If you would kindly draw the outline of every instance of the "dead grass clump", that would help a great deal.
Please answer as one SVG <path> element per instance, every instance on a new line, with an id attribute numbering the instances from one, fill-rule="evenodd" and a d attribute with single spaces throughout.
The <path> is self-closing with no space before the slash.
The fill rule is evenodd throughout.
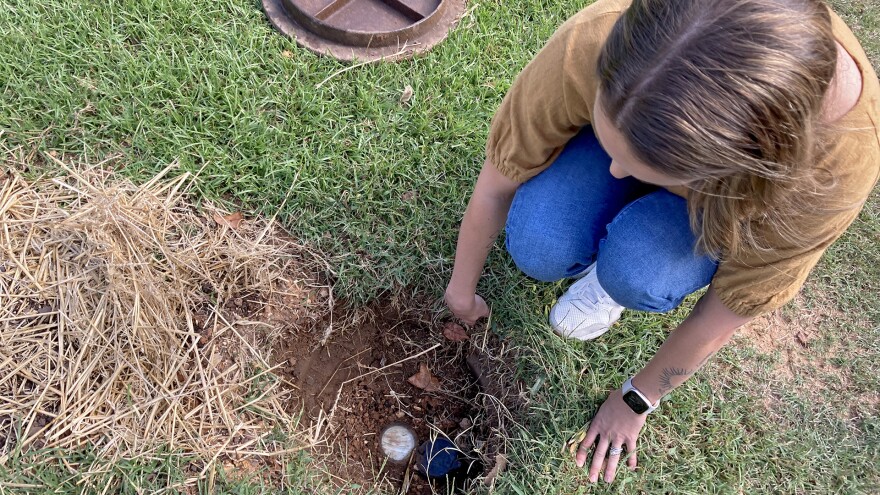
<path id="1" fill-rule="evenodd" d="M 191 179 L 186 174 L 171 182 L 163 179 L 168 169 L 140 188 L 96 168 L 69 167 L 57 162 L 68 171 L 68 176 L 28 182 L 16 173 L 7 171 L 0 185 L 0 463 L 5 463 L 11 448 L 53 447 L 73 450 L 89 444 L 105 462 L 148 455 L 160 448 L 199 455 L 205 464 L 188 482 L 196 482 L 219 459 L 274 455 L 294 447 L 272 435 L 273 426 L 292 432 L 294 419 L 284 409 L 284 389 L 273 374 L 263 342 L 275 341 L 274 326 L 223 310 L 241 299 L 266 301 L 298 283 L 290 274 L 303 274 L 302 250 L 275 232 L 271 222 L 227 222 L 216 211 L 212 218 L 186 204 L 185 193 Z"/>

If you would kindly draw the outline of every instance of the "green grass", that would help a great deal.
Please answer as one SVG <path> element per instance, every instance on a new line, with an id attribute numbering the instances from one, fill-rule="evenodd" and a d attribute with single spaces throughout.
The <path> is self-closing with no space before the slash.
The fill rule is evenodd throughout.
<path id="1" fill-rule="evenodd" d="M 103 461 L 100 454 L 90 449 L 77 452 L 66 452 L 58 450 L 40 450 L 13 455 L 5 465 L 0 467 L 0 489 L 3 493 L 54 494 L 101 493 L 109 487 L 112 493 L 120 495 L 138 495 L 166 490 L 170 487 L 182 487 L 186 479 L 195 475 L 190 468 L 198 459 L 172 452 L 158 452 L 145 458 L 108 463 Z M 301 495 L 312 494 L 311 485 L 318 483 L 316 474 L 307 472 L 309 459 L 303 456 L 289 459 L 279 475 L 273 477 L 274 482 L 270 485 L 256 475 L 243 479 L 235 472 L 227 473 L 219 466 L 197 484 L 198 493 L 217 493 L 243 495 L 270 493 L 281 495 Z M 90 466 L 89 473 L 71 469 L 72 465 Z M 172 488 L 171 492 L 186 493 Z"/>
<path id="2" fill-rule="evenodd" d="M 422 58 L 391 64 L 364 66 L 337 75 L 344 65 L 311 54 L 271 30 L 255 1 L 221 0 L 8 1 L 0 11 L 0 139 L 5 147 L 86 156 L 95 161 L 114 156 L 120 173 L 140 181 L 175 161 L 182 171 L 199 172 L 199 197 L 234 202 L 253 214 L 273 215 L 290 195 L 279 215 L 294 236 L 329 255 L 337 291 L 352 301 L 363 302 L 404 286 L 439 296 L 449 274 L 458 224 L 483 158 L 483 147 L 491 116 L 517 73 L 565 18 L 588 2 L 521 1 L 476 3 L 447 41 Z M 822 402 L 812 403 L 783 382 L 779 392 L 789 406 L 770 417 L 758 385 L 772 378 L 778 356 L 760 354 L 743 342 L 728 348 L 706 370 L 674 393 L 641 435 L 640 472 L 623 474 L 613 486 L 586 486 L 583 474 L 557 454 L 562 440 L 589 419 L 608 391 L 648 360 L 668 332 L 685 314 L 685 308 L 667 316 L 629 314 L 613 334 L 587 346 L 554 339 L 545 324 L 545 312 L 564 286 L 533 283 L 518 273 L 500 249 L 493 251 L 480 288 L 493 304 L 498 331 L 522 348 L 521 374 L 528 388 L 539 377 L 546 379 L 532 397 L 525 430 L 514 431 L 513 468 L 499 480 L 499 493 L 870 493 L 880 484 L 880 427 L 877 404 L 861 419 L 841 419 L 836 412 L 866 391 L 879 391 L 880 326 L 880 202 L 875 196 L 848 234 L 829 251 L 806 290 L 805 305 L 829 298 L 846 318 L 822 328 L 825 359 L 840 373 L 818 372 L 822 383 L 846 379 L 821 393 Z M 46 486 L 45 493 L 79 493 L 78 474 L 69 472 L 62 461 L 68 456 L 90 459 L 91 453 L 39 452 L 19 455 L 0 468 L 0 487 L 31 493 L 40 491 L 10 484 Z M 150 462 L 114 464 L 102 480 L 125 493 L 156 489 L 185 474 L 186 463 L 170 454 Z M 880 62 L 880 6 L 871 0 L 834 1 L 834 5 L 856 29 L 874 63 Z M 310 493 L 304 460 L 291 460 L 287 493 Z M 269 493 L 259 482 L 226 482 L 219 474 L 213 490 L 224 493 Z M 407 84 L 415 89 L 410 105 L 399 104 L 399 95 Z M 50 167 L 37 159 L 30 172 L 42 173 Z"/>

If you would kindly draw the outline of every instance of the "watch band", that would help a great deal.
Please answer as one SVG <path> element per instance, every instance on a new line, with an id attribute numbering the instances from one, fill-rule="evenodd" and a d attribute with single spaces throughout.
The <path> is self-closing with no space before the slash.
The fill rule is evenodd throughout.
<path id="1" fill-rule="evenodd" d="M 621 390 L 624 402 L 637 414 L 647 414 L 652 412 L 658 408 L 660 404 L 659 398 L 655 404 L 651 404 L 648 398 L 632 384 L 633 377 L 630 377 L 625 381 Z"/>

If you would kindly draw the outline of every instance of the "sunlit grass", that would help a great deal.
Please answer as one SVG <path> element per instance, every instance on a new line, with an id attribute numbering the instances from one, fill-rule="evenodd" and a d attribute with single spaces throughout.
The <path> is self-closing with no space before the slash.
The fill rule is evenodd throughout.
<path id="1" fill-rule="evenodd" d="M 83 155 L 97 161 L 118 154 L 119 173 L 141 180 L 172 163 L 198 175 L 199 195 L 236 203 L 249 214 L 279 215 L 294 237 L 328 254 L 337 291 L 353 302 L 363 302 L 405 286 L 439 297 L 449 275 L 458 225 L 481 163 L 490 118 L 515 76 L 563 20 L 587 2 L 475 2 L 448 40 L 423 57 L 393 64 L 369 65 L 337 74 L 344 66 L 301 49 L 272 30 L 254 0 L 123 0 L 110 2 L 13 0 L 0 9 L 0 142 L 37 151 L 31 173 L 40 174 L 50 167 L 39 162 L 39 152 Z M 880 429 L 876 399 L 872 415 L 846 421 L 833 414 L 842 406 L 878 389 L 880 261 L 880 209 L 876 195 L 848 234 L 832 248 L 810 280 L 805 300 L 831 297 L 840 313 L 854 316 L 826 329 L 828 360 L 846 371 L 847 383 L 817 406 L 790 392 L 787 410 L 776 411 L 785 421 L 771 421 L 753 375 L 742 369 L 773 371 L 774 361 L 741 343 L 726 349 L 707 370 L 672 395 L 642 433 L 639 472 L 623 474 L 612 487 L 586 487 L 584 475 L 557 454 L 564 437 L 587 421 L 609 391 L 648 360 L 668 332 L 686 313 L 686 307 L 670 315 L 629 314 L 612 334 L 588 346 L 555 339 L 545 324 L 545 313 L 564 286 L 535 283 L 518 274 L 500 248 L 493 251 L 480 289 L 492 303 L 497 330 L 522 348 L 521 372 L 527 388 L 543 379 L 532 398 L 525 431 L 510 431 L 516 440 L 510 469 L 499 482 L 499 493 L 867 493 L 880 481 Z M 65 471 L 63 457 L 85 453 L 42 452 L 16 457 L 0 468 L 0 483 L 44 485 L 59 493 L 77 493 L 76 474 Z M 121 464 L 108 474 L 125 494 L 160 487 L 165 480 L 180 476 L 185 464 L 170 455 L 149 466 Z M 880 58 L 880 6 L 871 0 L 834 1 L 836 7 L 854 27 L 876 65 Z M 223 490 L 241 493 L 271 492 L 256 482 L 222 483 Z M 41 463 L 41 477 L 22 479 L 15 468 L 22 463 Z M 402 105 L 398 98 L 406 84 L 415 88 L 411 102 Z M 303 480 L 304 461 L 294 460 L 289 469 Z M 147 476 L 158 469 L 165 478 Z"/>

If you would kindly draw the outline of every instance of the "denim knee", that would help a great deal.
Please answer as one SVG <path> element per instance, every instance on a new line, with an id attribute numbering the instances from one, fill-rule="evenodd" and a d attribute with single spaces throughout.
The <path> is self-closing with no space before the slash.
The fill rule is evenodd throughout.
<path id="1" fill-rule="evenodd" d="M 514 196 L 507 219 L 507 248 L 519 269 L 531 277 L 543 281 L 553 281 L 573 276 L 581 272 L 593 262 L 601 240 L 606 234 L 606 225 L 632 200 L 652 190 L 631 177 L 620 181 L 609 173 L 610 158 L 599 143 L 591 128 L 587 126 L 569 141 L 551 166 L 521 185 Z"/>
<path id="2" fill-rule="evenodd" d="M 550 242 L 547 236 L 533 235 L 541 232 L 516 232 L 508 227 L 505 244 L 508 252 L 519 270 L 534 279 L 544 282 L 551 282 L 572 276 L 586 268 L 592 261 L 591 256 L 583 252 L 583 246 L 566 243 L 564 239 L 556 239 Z"/>
<path id="3" fill-rule="evenodd" d="M 602 263 L 597 265 L 597 276 L 602 287 L 616 303 L 629 309 L 652 312 L 663 313 L 670 311 L 678 306 L 687 294 L 678 294 L 671 297 L 657 290 L 663 287 L 652 287 L 650 277 L 640 276 L 620 264 L 610 263 L 604 258 Z"/>
<path id="4" fill-rule="evenodd" d="M 608 234 L 600 246 L 597 268 L 597 275 L 600 283 L 607 293 L 619 304 L 627 308 L 655 312 L 667 312 L 678 306 L 688 295 L 709 284 L 717 268 L 717 263 L 709 257 L 695 252 L 696 237 L 690 229 L 686 200 L 665 191 L 657 191 L 635 201 L 622 210 L 608 226 Z"/>

